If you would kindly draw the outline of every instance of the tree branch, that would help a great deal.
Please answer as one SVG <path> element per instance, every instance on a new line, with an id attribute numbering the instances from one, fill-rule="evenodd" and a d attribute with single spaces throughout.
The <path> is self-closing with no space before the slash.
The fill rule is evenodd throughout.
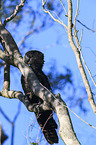
<path id="1" fill-rule="evenodd" d="M 54 21 L 60 23 L 62 25 L 67 29 L 67 27 L 63 22 L 58 19 L 57 19 L 52 15 L 50 11 L 45 9 L 46 0 L 44 3 L 44 0 L 42 0 L 42 4 L 44 12 L 49 14 Z"/>
<path id="2" fill-rule="evenodd" d="M 77 43 L 77 48 L 76 46 L 73 39 L 72 32 L 72 4 L 71 0 L 67 0 L 68 4 L 68 36 L 69 42 L 75 54 L 77 63 L 82 77 L 83 79 L 84 84 L 88 95 L 88 99 L 91 106 L 95 114 L 96 114 L 96 107 L 93 97 L 93 93 L 92 95 L 91 89 L 89 84 L 88 79 L 85 72 L 81 59 L 80 55 L 81 53 L 80 54 L 81 48 L 81 47 L 79 43 L 78 36 L 77 38 L 77 33 L 75 33 L 75 39 Z M 75 28 L 74 29 L 75 31 Z"/>
<path id="3" fill-rule="evenodd" d="M 13 145 L 14 140 L 14 136 L 15 124 L 16 120 L 20 113 L 21 102 L 19 102 L 18 109 L 16 115 L 15 114 L 14 118 L 12 122 L 11 120 L 4 112 L 0 106 L 0 113 L 2 113 L 2 114 L 6 120 L 10 123 L 12 127 L 11 138 L 11 145 Z"/>
<path id="4" fill-rule="evenodd" d="M 0 96 L 1 95 L 8 98 L 16 98 L 22 101 L 25 105 L 29 111 L 34 111 L 35 113 L 35 109 L 36 109 L 39 107 L 39 109 L 47 110 L 51 109 L 55 111 L 57 114 L 59 121 L 60 125 L 60 129 L 59 131 L 60 135 L 64 142 L 68 145 L 74 145 L 72 144 L 80 145 L 80 144 L 74 132 L 70 117 L 68 111 L 66 104 L 64 102 L 59 95 L 55 96 L 45 87 L 41 84 L 32 70 L 27 64 L 25 64 L 20 53 L 16 44 L 14 40 L 11 35 L 4 27 L 0 26 L 0 35 L 5 52 L 6 52 L 10 55 L 12 55 L 13 65 L 17 67 L 21 72 L 24 76 L 28 82 L 30 86 L 30 87 L 36 96 L 39 96 L 43 101 L 44 99 L 44 103 L 39 106 L 39 105 L 33 106 L 24 95 L 20 92 L 13 91 L 9 91 L 5 89 L 4 89 L 0 92 Z"/>
<path id="5" fill-rule="evenodd" d="M 62 4 L 62 0 L 60 0 L 60 2 L 66 14 L 67 17 L 68 15 L 68 14 L 63 3 Z"/>
<path id="6" fill-rule="evenodd" d="M 3 57 L 0 53 L 0 58 L 2 58 L 5 62 L 8 58 L 9 55 L 9 61 L 8 62 L 12 65 L 17 67 L 17 66 L 19 59 L 22 59 L 22 57 L 18 49 L 17 45 L 14 40 L 10 33 L 7 31 L 3 25 L 0 25 L 0 40 L 2 45 L 4 49 L 4 53 L 1 49 L 0 51 L 3 55 Z"/>
<path id="7" fill-rule="evenodd" d="M 96 30 L 94 30 L 90 28 L 84 24 L 79 20 L 76 21 L 79 23 L 87 29 L 93 32 L 96 32 Z"/>
<path id="8" fill-rule="evenodd" d="M 77 9 L 76 14 L 74 20 L 74 26 L 76 26 L 76 21 L 79 14 L 79 0 L 77 0 Z"/>
<path id="9" fill-rule="evenodd" d="M 5 90 L 9 90 L 10 88 L 10 65 L 6 63 L 4 65 L 4 80 L 3 89 Z"/>
<path id="10" fill-rule="evenodd" d="M 0 59 L 1 59 L 6 62 L 10 62 L 11 64 L 10 57 L 10 56 L 5 54 L 5 52 L 3 52 L 0 48 Z"/>
<path id="11" fill-rule="evenodd" d="M 25 0 L 21 0 L 21 2 L 18 6 L 17 4 L 15 11 L 14 9 L 14 12 L 10 17 L 6 18 L 3 25 L 6 26 L 7 22 L 11 21 L 18 13 L 19 12 L 20 12 L 22 7 L 24 6 Z"/>

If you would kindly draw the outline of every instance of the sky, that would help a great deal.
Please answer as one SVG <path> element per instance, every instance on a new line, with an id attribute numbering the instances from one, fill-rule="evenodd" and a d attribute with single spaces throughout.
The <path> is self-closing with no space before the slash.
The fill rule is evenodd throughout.
<path id="1" fill-rule="evenodd" d="M 43 69 L 45 73 L 48 68 L 50 62 L 54 59 L 56 60 L 57 67 L 59 71 L 63 72 L 63 67 L 64 65 L 69 67 L 72 71 L 76 82 L 79 80 L 81 85 L 83 84 L 82 80 L 76 61 L 75 56 L 69 44 L 67 34 L 64 28 L 57 23 L 56 22 L 53 26 L 45 31 L 35 34 L 32 37 L 32 42 L 29 38 L 26 43 L 30 46 L 32 45 L 33 48 L 36 48 L 44 53 L 45 57 L 45 64 Z M 78 23 L 77 24 L 77 29 L 79 29 L 79 37 L 81 33 L 82 28 L 83 29 L 82 46 L 82 50 L 84 58 L 87 64 L 91 71 L 93 76 L 95 76 L 96 74 L 96 33 L 94 33 L 86 29 Z M 19 116 L 16 122 L 15 135 L 14 145 L 23 145 L 27 144 L 28 129 L 30 129 L 30 124 L 35 120 L 34 117 L 34 113 L 28 112 L 24 105 L 22 103 L 21 107 L 21 111 Z M 78 138 L 82 145 L 95 145 L 96 139 L 96 130 L 89 126 L 83 122 L 78 118 L 70 111 L 69 111 L 75 132 L 76 132 Z M 81 22 L 90 28 L 96 30 L 96 1 L 94 0 L 84 0 L 82 1 L 80 0 L 80 10 L 78 18 Z M 1 97 L 0 100 L 0 105 L 4 111 L 8 116 L 12 121 L 14 117 L 15 112 L 16 113 L 19 101 L 15 99 L 8 99 Z M 86 99 L 85 104 L 89 110 L 87 114 L 82 113 L 77 107 L 71 109 L 76 113 L 83 119 L 87 122 L 95 126 L 96 126 L 96 118 L 94 114 L 88 101 Z M 20 77 L 21 73 L 15 68 L 11 67 L 12 72 L 11 73 L 11 89 L 23 91 L 21 85 L 17 85 L 20 84 Z M 10 135 L 11 133 L 11 126 L 2 115 L 1 113 L 0 116 L 0 120 L 6 133 L 6 134 Z M 25 30 L 27 32 L 27 28 L 20 34 L 21 35 L 17 37 L 15 33 L 15 39 L 18 44 L 20 40 L 20 36 L 23 36 Z M 73 0 L 73 14 L 75 14 L 76 6 L 77 3 L 76 0 Z M 92 82 L 88 74 L 89 81 L 93 90 L 94 94 L 96 92 Z M 10 145 L 10 136 L 9 139 L 3 144 L 6 145 Z M 0 77 L 1 81 L 0 90 L 2 89 L 3 80 L 4 79 Z M 65 22 L 67 25 L 67 20 L 62 14 L 62 18 Z M 32 132 L 31 130 L 32 135 L 34 134 L 34 130 L 31 125 Z M 63 145 L 64 143 L 60 140 L 59 145 Z M 37 129 L 38 131 L 38 128 L 35 124 L 35 133 Z M 33 141 L 36 141 L 36 137 L 34 135 Z M 25 52 L 23 52 L 23 56 L 27 50 L 25 48 Z M 58 46 L 56 43 L 59 40 Z M 1 74 L 3 71 L 3 69 L 1 69 Z M 43 140 L 41 144 L 44 144 Z M 66 7 L 67 9 L 67 5 L 66 3 Z M 9 28 L 10 30 L 11 32 L 11 28 Z"/>

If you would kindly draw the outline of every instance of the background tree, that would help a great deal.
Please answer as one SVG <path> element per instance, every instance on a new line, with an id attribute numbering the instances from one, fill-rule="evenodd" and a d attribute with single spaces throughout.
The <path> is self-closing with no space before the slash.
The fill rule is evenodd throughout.
<path id="1" fill-rule="evenodd" d="M 16 6 L 19 2 L 16 4 L 14 0 L 9 2 L 5 1 L 1 3 L 2 14 L 1 17 L 2 22 L 5 26 L 7 23 L 7 27 L 16 39 L 16 41 L 20 40 L 23 35 L 25 35 L 24 37 L 19 43 L 20 52 L 24 55 L 26 51 L 32 49 L 31 45 L 32 45 L 34 49 L 38 46 L 33 46 L 35 45 L 30 43 L 33 39 L 34 42 L 34 38 L 30 35 L 37 33 L 35 32 L 41 32 L 41 30 L 45 30 L 47 28 L 53 27 L 53 22 L 49 15 L 46 16 L 42 10 L 41 4 L 37 1 L 29 2 L 25 3 L 24 8 L 23 6 L 22 11 L 20 11 L 24 1 L 22 1 L 21 5 L 17 6 L 17 8 Z M 85 87 L 87 84 L 87 92 L 89 96 L 90 103 L 95 113 L 95 102 L 92 97 L 93 93 L 92 95 L 90 88 L 87 77 L 86 76 L 84 77 L 85 74 L 83 66 L 81 61 L 81 57 L 82 55 L 80 46 L 77 35 L 78 31 L 76 30 L 75 29 L 78 12 L 78 6 L 76 16 L 74 20 L 74 22 L 72 22 L 72 12 L 71 1 L 68 1 L 68 6 L 69 10 L 67 15 L 67 8 L 66 6 L 66 11 L 64 5 L 61 1 L 57 3 L 57 1 L 46 1 L 44 2 L 43 3 L 43 8 L 45 12 L 50 14 L 55 21 L 60 22 L 60 24 L 64 26 L 67 30 L 69 38 L 69 41 L 76 55 L 77 61 L 78 63 L 79 61 L 79 67 L 81 71 L 81 73 L 83 72 L 82 76 L 85 83 Z M 74 85 L 74 82 L 72 78 L 72 74 L 69 68 L 66 68 L 62 71 L 65 71 L 65 73 L 61 73 L 57 71 L 53 71 L 56 70 L 56 66 L 52 65 L 50 69 L 52 71 L 48 72 L 48 75 L 52 84 L 53 91 L 55 94 L 59 91 L 64 96 L 68 97 L 64 97 L 64 101 L 67 101 L 69 106 L 74 106 L 79 105 L 80 109 L 86 112 L 86 107 L 84 103 L 86 98 L 86 92 L 84 88 L 79 84 L 78 87 Z M 11 64 L 16 66 L 15 59 L 13 62 L 8 53 L 6 57 L 5 58 L 5 54 L 0 51 L 1 56 L 0 54 L 1 59 L 5 60 L 5 59 L 9 61 L 10 63 Z M 25 20 L 27 24 L 22 26 L 28 26 L 27 27 L 27 33 L 23 32 L 21 36 L 19 35 L 18 37 L 17 33 L 20 34 L 20 29 L 22 32 L 22 28 L 20 28 Z M 5 42 L 8 42 L 8 37 L 4 37 L 2 33 L 3 31 L 2 32 L 3 29 L 0 30 L 1 35 L 1 39 L 2 38 L 4 42 L 2 43 L 2 39 L 1 41 L 3 46 L 2 51 L 4 47 Z M 66 16 L 64 20 L 65 20 L 66 25 L 62 22 L 60 18 L 64 17 L 64 10 Z M 74 36 L 77 43 L 77 47 L 75 44 L 73 40 L 71 39 L 75 39 L 72 37 Z M 1 79 L 3 74 L 2 70 L 4 68 L 2 67 L 1 72 Z M 3 94 L 2 93 L 6 93 L 2 91 L 1 94 L 3 96 L 9 97 Z M 68 23 L 68 28 L 67 25 L 67 19 L 68 19 L 70 23 Z M 78 90 L 83 92 L 82 94 L 80 93 L 79 95 Z M 1 66 L 4 64 L 2 60 L 1 62 Z M 7 11 L 6 6 L 7 5 L 9 10 Z M 72 29 L 74 29 L 74 34 L 72 33 Z M 28 43 L 31 44 L 28 49 Z M 18 49 L 16 45 L 15 47 L 16 51 Z M 55 47 L 57 43 L 58 45 L 58 40 L 56 44 L 55 42 Z M 70 89 L 71 94 L 70 96 L 69 90 Z M 24 100 L 19 99 L 25 103 Z M 4 20 L 4 17 L 8 19 Z M 15 54 L 13 58 L 16 58 Z M 9 23 L 7 22 L 12 19 Z M 6 36 L 10 36 L 11 39 L 11 35 L 8 35 Z M 63 117 L 63 118 L 65 122 L 64 115 Z M 17 12 L 19 14 L 16 16 Z M 60 42 L 62 40 L 59 40 L 59 44 Z M 9 47 L 10 49 L 10 47 L 9 43 L 8 43 Z M 7 50 L 9 54 L 11 53 Z M 16 86 L 15 88 L 11 88 L 15 90 Z M 67 93 L 65 96 L 65 92 L 67 92 Z M 72 44 L 73 45 L 75 46 L 73 48 Z M 18 58 L 21 54 L 17 54 L 19 55 Z M 78 3 L 79 5 L 79 1 L 77 1 Z M 15 6 L 16 8 L 14 12 Z M 30 19 L 32 16 L 32 20 Z M 23 71 L 23 70 L 21 72 L 25 73 Z M 16 28 L 17 26 L 17 29 L 13 29 Z M 15 77 L 17 74 L 16 72 Z M 16 97 L 19 95 L 17 94 L 18 95 L 14 97 Z M 3 15 L 6 14 L 6 16 Z M 11 16 L 11 17 L 8 16 L 12 15 Z M 22 60 L 21 63 L 23 63 Z M 74 13 L 74 8 L 73 11 Z M 29 28 L 29 33 L 28 31 Z M 41 38 L 40 36 L 39 39 Z M 73 98 L 74 95 L 74 100 Z M 29 104 L 24 104 L 27 105 Z M 28 105 L 27 108 L 29 107 Z M 65 136 L 64 139 L 65 141 Z M 23 28 L 24 31 L 24 27 Z M 31 41 L 30 40 L 31 37 Z"/>

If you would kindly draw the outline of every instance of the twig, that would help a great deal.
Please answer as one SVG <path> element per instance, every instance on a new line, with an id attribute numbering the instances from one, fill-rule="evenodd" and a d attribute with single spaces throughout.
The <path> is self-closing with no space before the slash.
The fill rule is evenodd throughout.
<path id="1" fill-rule="evenodd" d="M 11 145 L 13 145 L 14 141 L 14 135 L 15 127 L 15 123 L 17 119 L 18 115 L 19 117 L 21 106 L 21 102 L 19 102 L 18 107 L 18 109 L 16 115 L 15 114 L 14 118 L 12 122 L 9 118 L 4 112 L 0 106 L 0 113 L 2 113 L 2 114 L 7 121 L 12 125 L 11 138 Z"/>
<path id="2" fill-rule="evenodd" d="M 79 58 L 76 59 L 80 59 L 81 62 L 79 63 L 81 63 L 79 67 L 79 69 L 81 73 L 83 80 L 83 81 L 85 85 L 88 96 L 88 99 L 93 110 L 96 115 L 96 107 L 92 92 L 90 87 L 89 82 L 84 69 L 81 59 L 83 60 L 83 62 L 91 78 L 95 86 L 96 86 L 96 84 L 89 69 L 87 65 L 86 64 L 81 51 L 81 47 L 79 41 L 76 30 L 75 31 L 75 27 L 74 30 L 76 35 L 75 36 L 74 34 L 75 38 L 79 52 L 80 53 Z M 76 53 L 78 53 L 77 51 Z M 81 54 L 81 58 L 80 57 Z"/>
<path id="3" fill-rule="evenodd" d="M 83 34 L 83 30 L 82 28 L 81 35 L 80 39 L 79 44 L 81 44 Z"/>
<path id="4" fill-rule="evenodd" d="M 92 76 L 91 72 L 88 67 L 83 57 L 83 54 L 80 52 L 83 62 L 91 78 L 96 88 L 96 84 L 95 81 Z"/>
<path id="5" fill-rule="evenodd" d="M 91 29 L 84 24 L 79 20 L 77 20 L 78 15 L 79 13 L 78 14 L 79 10 L 79 0 L 77 0 L 77 9 L 74 21 L 74 27 L 76 23 L 76 20 L 78 22 L 87 29 L 93 32 L 96 32 L 95 30 Z"/>
<path id="6" fill-rule="evenodd" d="M 42 4 L 44 12 L 49 14 L 54 21 L 60 23 L 62 25 L 67 29 L 67 27 L 63 22 L 58 19 L 57 19 L 52 15 L 50 11 L 45 9 L 46 0 L 44 3 L 44 0 L 42 0 Z"/>
<path id="7" fill-rule="evenodd" d="M 62 5 L 65 12 L 68 17 L 68 14 L 65 8 L 63 2 L 62 4 L 62 0 L 60 0 L 61 5 Z"/>
<path id="8" fill-rule="evenodd" d="M 79 50 L 81 57 L 86 68 L 95 86 L 96 86 L 95 80 L 93 78 L 91 72 L 88 67 L 86 63 L 85 62 L 84 57 L 83 59 L 83 55 L 81 51 L 81 46 L 80 45 L 82 38 L 83 30 L 82 30 L 80 42 L 79 41 L 77 34 L 77 32 L 74 26 L 74 30 L 75 34 L 74 37 L 75 35 L 75 41 L 76 39 L 77 46 Z"/>
<path id="9" fill-rule="evenodd" d="M 17 112 L 15 116 L 14 117 L 13 122 L 15 123 L 19 114 L 20 114 L 21 106 L 21 102 L 19 102 Z"/>
<path id="10" fill-rule="evenodd" d="M 17 4 L 15 11 L 14 9 L 14 12 L 10 17 L 6 18 L 3 25 L 6 26 L 7 22 L 11 21 L 18 13 L 18 12 L 22 10 L 20 9 L 24 6 L 25 0 L 21 0 L 21 2 L 18 6 Z"/>
<path id="11" fill-rule="evenodd" d="M 15 127 L 15 123 L 17 119 L 18 115 L 19 116 L 21 108 L 21 102 L 19 102 L 17 111 L 16 115 L 15 115 L 13 120 L 11 124 L 12 124 L 12 128 L 11 137 L 11 145 L 15 144 L 14 143 L 14 137 Z"/>
<path id="12" fill-rule="evenodd" d="M 74 22 L 74 27 L 76 25 L 76 21 L 79 14 L 78 12 L 79 10 L 79 0 L 77 0 L 77 8 L 75 17 Z"/>
<path id="13" fill-rule="evenodd" d="M 83 119 L 74 112 L 73 110 L 66 106 L 73 114 L 83 122 L 93 128 L 96 129 L 96 127 L 90 124 Z"/>
<path id="14" fill-rule="evenodd" d="M 79 20 L 75 20 L 78 22 L 87 29 L 93 32 L 96 32 L 96 31 L 88 27 Z"/>
<path id="15" fill-rule="evenodd" d="M 84 69 L 80 55 L 81 47 L 77 36 L 77 32 L 76 31 L 75 39 L 77 43 L 77 48 L 73 40 L 72 29 L 72 4 L 71 0 L 67 0 L 68 2 L 68 34 L 69 42 L 75 54 L 78 66 L 83 80 L 84 84 L 85 85 L 88 96 L 88 99 L 93 110 L 96 115 L 96 105 L 94 101 L 93 96 L 89 83 L 88 79 L 86 75 L 86 73 Z M 75 31 L 75 28 L 74 29 Z"/>
<path id="16" fill-rule="evenodd" d="M 0 106 L 0 112 L 9 123 L 11 123 L 11 120 L 9 118 L 4 112 Z"/>

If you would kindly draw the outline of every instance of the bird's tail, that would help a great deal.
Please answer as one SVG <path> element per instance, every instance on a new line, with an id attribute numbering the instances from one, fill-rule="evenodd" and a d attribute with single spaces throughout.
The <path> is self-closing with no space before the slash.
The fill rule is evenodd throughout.
<path id="1" fill-rule="evenodd" d="M 36 114 L 36 117 L 39 124 L 45 137 L 49 144 L 50 143 L 51 144 L 58 143 L 58 137 L 56 132 L 57 126 L 57 125 L 54 119 L 53 118 L 53 112 L 50 110 L 51 111 L 47 110 L 49 111 L 38 112 L 40 113 Z"/>

